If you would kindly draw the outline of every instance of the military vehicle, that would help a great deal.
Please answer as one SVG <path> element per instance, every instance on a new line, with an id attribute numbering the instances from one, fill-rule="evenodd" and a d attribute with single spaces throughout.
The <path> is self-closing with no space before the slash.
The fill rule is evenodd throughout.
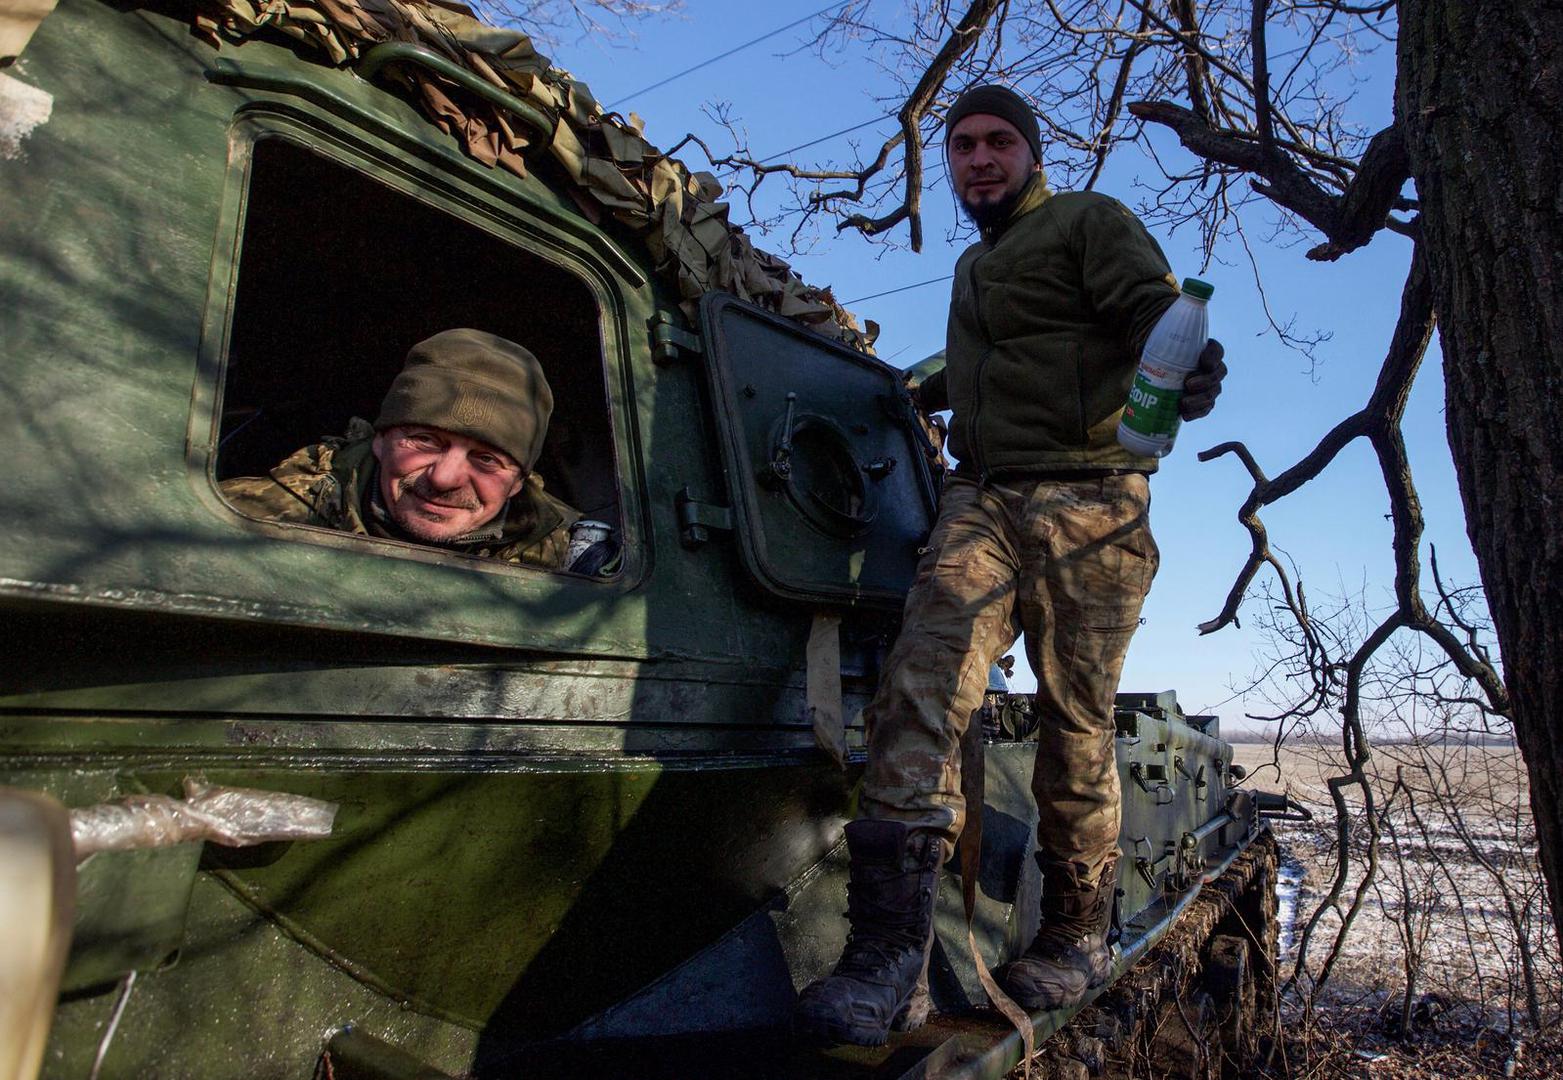
<path id="1" fill-rule="evenodd" d="M 992 967 L 1025 946 L 1038 915 L 1028 779 L 1033 751 L 996 686 L 980 826 L 979 864 L 945 874 L 931 979 L 937 1019 L 881 1050 L 799 1048 L 785 1034 L 796 989 L 828 968 L 844 939 L 842 831 L 862 761 L 862 710 L 936 507 L 936 462 L 896 372 L 866 351 L 871 333 L 728 224 L 714 181 L 664 156 L 516 33 L 483 26 L 461 8 L 415 0 L 58 0 L 0 3 L 0 426 L 9 455 L 0 497 L 0 754 L 5 1066 L 50 1077 L 811 1076 L 1000 1076 L 1022 1057 L 1018 1031 L 986 1010 L 964 927 Z M 623 553 L 614 574 L 547 572 L 390 540 L 246 518 L 221 497 L 220 480 L 254 474 L 373 410 L 412 342 L 463 325 L 522 341 L 543 360 L 558 401 L 540 471 L 551 491 L 612 531 Z M 1213 717 L 1187 717 L 1165 693 L 1120 698 L 1118 750 L 1126 794 L 1115 985 L 1093 1003 L 1091 1029 L 1112 1054 L 1157 1037 L 1166 1060 L 1240 1063 L 1274 967 L 1273 842 Z M 1040 1037 L 1069 1017 L 1033 1016 Z"/>

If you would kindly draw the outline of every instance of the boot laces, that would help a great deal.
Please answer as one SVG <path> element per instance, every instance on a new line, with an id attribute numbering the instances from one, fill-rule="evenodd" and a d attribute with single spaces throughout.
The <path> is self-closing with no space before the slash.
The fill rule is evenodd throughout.
<path id="1" fill-rule="evenodd" d="M 1098 930 L 1106 907 L 1107 890 L 1098 889 L 1087 907 L 1077 912 L 1055 912 L 1046 914 L 1031 950 L 1048 957 L 1061 957 L 1068 951 L 1078 946 L 1083 938 Z"/>
<path id="2" fill-rule="evenodd" d="M 896 904 L 884 902 L 877 897 L 884 894 L 883 884 L 888 877 L 918 877 L 920 870 L 891 872 L 873 883 L 854 880 L 848 881 L 848 905 L 849 933 L 847 943 L 837 968 L 838 974 L 869 974 L 897 964 L 908 949 L 921 949 L 927 928 L 931 895 L 928 886 L 920 888 L 911 903 Z"/>

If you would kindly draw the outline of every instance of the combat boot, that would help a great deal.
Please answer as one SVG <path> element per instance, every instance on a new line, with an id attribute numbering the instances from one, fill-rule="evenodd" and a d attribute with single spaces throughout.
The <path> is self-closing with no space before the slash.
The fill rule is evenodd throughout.
<path id="1" fill-rule="evenodd" d="M 1038 934 L 1024 954 L 1007 968 L 1004 987 L 1018 1004 L 1029 1010 L 1050 1010 L 1077 1006 L 1088 991 L 1101 985 L 1110 974 L 1111 960 L 1106 935 L 1117 878 L 1117 858 L 1110 859 L 1099 874 L 1095 886 L 1081 882 L 1076 864 L 1049 860 L 1039 851 L 1036 857 L 1043 876 L 1042 921 Z"/>
<path id="2" fill-rule="evenodd" d="M 883 1045 L 892 1031 L 912 1030 L 923 1022 L 928 1010 L 926 967 L 932 941 L 932 917 L 943 850 L 939 836 L 895 821 L 859 820 L 845 826 L 850 863 L 848 889 L 849 936 L 845 949 L 832 974 L 809 985 L 801 992 L 794 1014 L 794 1030 L 802 1037 L 830 1044 Z"/>

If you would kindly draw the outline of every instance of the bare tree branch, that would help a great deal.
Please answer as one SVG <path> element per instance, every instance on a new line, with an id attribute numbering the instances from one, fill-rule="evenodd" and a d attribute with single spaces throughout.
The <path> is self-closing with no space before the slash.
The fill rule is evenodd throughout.
<path id="1" fill-rule="evenodd" d="M 648 18 L 674 14 L 682 8 L 682 0 L 477 0 L 473 7 L 482 19 L 497 25 L 520 27 L 541 44 L 555 45 L 567 39 L 579 40 L 589 37 L 634 37 L 631 23 Z"/>
<path id="2" fill-rule="evenodd" d="M 912 251 L 920 251 L 923 243 L 922 220 L 920 209 L 923 180 L 923 158 L 924 146 L 921 125 L 952 68 L 973 46 L 997 10 L 1004 5 L 1005 0 L 975 0 L 909 94 L 898 115 L 901 128 L 899 140 L 904 149 L 905 159 L 902 203 L 889 213 L 872 218 L 857 213 L 846 217 L 837 225 L 838 231 L 854 227 L 869 236 L 882 232 L 905 220 L 909 221 Z M 879 158 L 859 179 L 861 196 L 861 182 L 882 169 L 891 142 L 887 142 Z"/>
<path id="3" fill-rule="evenodd" d="M 1162 124 L 1176 133 L 1185 147 L 1203 159 L 1224 164 L 1254 175 L 1254 190 L 1305 219 L 1329 239 L 1308 253 L 1308 258 L 1329 262 L 1365 244 L 1385 223 L 1409 174 L 1409 163 L 1399 129 L 1392 125 L 1374 138 L 1356 176 L 1341 196 L 1331 195 L 1284 154 L 1276 154 L 1261 141 L 1253 141 L 1245 135 L 1215 129 L 1190 110 L 1171 102 L 1139 102 L 1129 104 L 1130 114 L 1148 122 Z"/>
<path id="4" fill-rule="evenodd" d="M 1172 0 L 1171 4 L 1184 45 L 1183 62 L 1186 74 L 1186 87 L 1195 115 L 1208 125 L 1211 119 L 1211 109 L 1205 83 L 1208 77 L 1204 54 L 1200 47 L 1200 32 L 1195 7 L 1195 0 Z M 1142 16 L 1148 16 L 1148 11 L 1142 10 Z"/>
<path id="5" fill-rule="evenodd" d="M 1096 138 L 1096 163 L 1083 187 L 1087 190 L 1092 190 L 1106 164 L 1111 148 L 1114 128 L 1123 109 L 1126 93 L 1136 60 L 1142 47 L 1144 34 L 1149 22 L 1148 16 L 1142 11 L 1138 30 L 1128 43 L 1114 82 L 1102 125 Z"/>
<path id="6" fill-rule="evenodd" d="M 1251 41 L 1255 110 L 1255 128 L 1258 134 L 1262 153 L 1268 156 L 1273 153 L 1274 139 L 1274 126 L 1270 103 L 1270 91 L 1265 27 L 1268 10 L 1268 0 L 1253 0 L 1253 11 L 1251 21 Z"/>
<path id="7" fill-rule="evenodd" d="M 1200 634 L 1212 633 L 1234 621 L 1245 592 L 1261 565 L 1272 560 L 1264 528 L 1257 516 L 1259 509 L 1289 495 L 1320 474 L 1351 441 L 1380 431 L 1393 411 L 1397 419 L 1431 335 L 1433 323 L 1430 292 L 1424 266 L 1415 257 L 1403 291 L 1400 318 L 1373 393 L 1364 408 L 1334 426 L 1306 456 L 1273 480 L 1267 478 L 1243 443 L 1224 443 L 1199 453 L 1199 461 L 1210 461 L 1229 453 L 1237 455 L 1256 482 L 1237 516 L 1253 539 L 1251 552 L 1219 615 L 1199 625 Z"/>

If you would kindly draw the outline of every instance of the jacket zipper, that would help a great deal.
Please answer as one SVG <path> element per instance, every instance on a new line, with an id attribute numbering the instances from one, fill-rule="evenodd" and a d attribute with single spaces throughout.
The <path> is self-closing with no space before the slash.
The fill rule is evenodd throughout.
<path id="1" fill-rule="evenodd" d="M 982 400 L 982 377 L 985 366 L 993 348 L 990 334 L 983 314 L 978 288 L 976 271 L 977 265 L 989 252 L 985 252 L 973 260 L 969 269 L 970 291 L 974 308 L 974 315 L 984 342 L 984 348 L 974 368 L 973 379 L 973 405 L 967 424 L 967 440 L 972 452 L 980 482 L 985 485 L 988 481 L 988 470 L 978 432 L 978 422 Z"/>

